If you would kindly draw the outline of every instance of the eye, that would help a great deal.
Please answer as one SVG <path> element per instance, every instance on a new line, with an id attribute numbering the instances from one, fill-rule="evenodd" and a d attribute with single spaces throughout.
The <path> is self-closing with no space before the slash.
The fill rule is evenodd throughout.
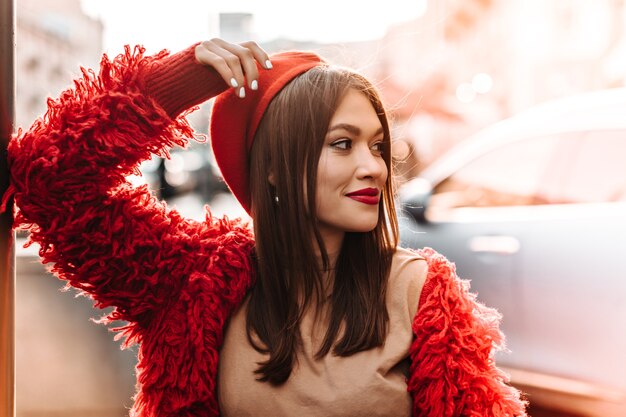
<path id="1" fill-rule="evenodd" d="M 370 147 L 374 153 L 378 155 L 382 155 L 384 153 L 385 147 L 385 143 L 382 141 L 380 141 L 375 143 Z"/>
<path id="2" fill-rule="evenodd" d="M 332 147 L 336 149 L 343 150 L 348 150 L 352 148 L 352 140 L 344 138 L 333 142 L 329 145 Z"/>

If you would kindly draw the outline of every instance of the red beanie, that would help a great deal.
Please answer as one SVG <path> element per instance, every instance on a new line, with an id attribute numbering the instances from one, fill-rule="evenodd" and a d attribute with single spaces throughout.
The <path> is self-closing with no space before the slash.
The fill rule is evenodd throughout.
<path id="1" fill-rule="evenodd" d="M 273 68 L 269 70 L 259 68 L 258 90 L 247 89 L 245 98 L 239 98 L 236 94 L 237 89 L 229 89 L 216 97 L 211 116 L 210 133 L 213 152 L 224 179 L 232 192 L 246 211 L 250 213 L 251 206 L 249 184 L 249 155 L 257 128 L 269 104 L 277 93 L 294 78 L 312 68 L 324 64 L 323 60 L 316 54 L 301 52 L 285 52 L 272 55 L 271 60 Z"/>

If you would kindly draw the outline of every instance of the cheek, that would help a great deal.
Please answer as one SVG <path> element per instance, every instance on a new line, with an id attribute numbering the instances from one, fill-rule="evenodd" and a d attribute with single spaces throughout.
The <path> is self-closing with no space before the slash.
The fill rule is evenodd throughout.
<path id="1" fill-rule="evenodd" d="M 331 186 L 336 180 L 339 174 L 340 169 L 337 167 L 341 167 L 340 161 L 334 160 L 332 156 L 323 151 L 318 164 L 316 183 L 318 190 L 322 190 Z"/>
<path id="2" fill-rule="evenodd" d="M 386 182 L 389 174 L 389 170 L 384 160 L 381 159 L 380 162 L 382 171 L 381 180 L 384 184 Z"/>
<path id="3" fill-rule="evenodd" d="M 328 171 L 330 163 L 326 154 L 323 150 L 318 163 L 315 185 L 316 187 L 316 193 L 315 198 L 316 204 L 319 210 L 321 201 L 323 201 L 323 197 L 327 192 L 326 190 L 329 186 L 329 180 Z"/>
<path id="4" fill-rule="evenodd" d="M 329 197 L 334 187 L 335 182 L 332 173 L 326 170 L 322 171 L 318 171 L 316 185 L 316 198 L 318 205 L 322 201 Z"/>
<path id="5" fill-rule="evenodd" d="M 321 158 L 318 167 L 316 182 L 316 194 L 315 198 L 316 204 L 318 210 L 327 211 L 337 207 L 342 200 L 341 195 L 350 182 L 350 174 L 346 168 L 346 162 L 337 158 L 329 157 Z"/>

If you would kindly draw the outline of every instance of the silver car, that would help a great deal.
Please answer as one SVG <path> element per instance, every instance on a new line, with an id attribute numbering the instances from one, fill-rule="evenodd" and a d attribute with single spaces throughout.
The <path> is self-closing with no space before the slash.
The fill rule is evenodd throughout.
<path id="1" fill-rule="evenodd" d="M 508 371 L 514 383 L 528 393 L 530 402 L 588 416 L 626 416 L 626 89 L 614 89 L 574 96 L 544 104 L 485 129 L 451 150 L 400 189 L 402 245 L 410 247 L 432 246 L 455 263 L 460 277 L 471 280 L 472 289 L 483 303 L 497 308 L 503 315 L 502 329 L 506 335 L 509 352 L 498 356 L 498 363 Z"/>

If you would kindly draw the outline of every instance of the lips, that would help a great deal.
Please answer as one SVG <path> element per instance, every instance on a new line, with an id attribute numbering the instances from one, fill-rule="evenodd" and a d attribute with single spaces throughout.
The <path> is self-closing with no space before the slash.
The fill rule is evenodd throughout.
<path id="1" fill-rule="evenodd" d="M 378 204 L 379 200 L 379 190 L 376 188 L 365 188 L 360 190 L 359 190 L 346 194 L 347 197 L 351 198 L 356 201 L 366 204 L 370 205 L 374 205 Z"/>

